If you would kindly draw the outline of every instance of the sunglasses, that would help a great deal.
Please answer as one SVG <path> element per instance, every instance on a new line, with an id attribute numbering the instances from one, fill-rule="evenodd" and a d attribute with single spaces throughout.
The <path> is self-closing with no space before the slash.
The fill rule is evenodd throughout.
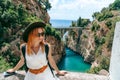
<path id="1" fill-rule="evenodd" d="M 43 31 L 42 33 L 38 33 L 37 36 L 40 37 L 45 35 L 45 33 Z"/>

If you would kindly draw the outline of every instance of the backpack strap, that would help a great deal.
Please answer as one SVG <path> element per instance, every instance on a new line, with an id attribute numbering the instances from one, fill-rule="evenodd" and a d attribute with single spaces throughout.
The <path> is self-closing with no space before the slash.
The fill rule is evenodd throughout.
<path id="1" fill-rule="evenodd" d="M 28 68 L 26 64 L 26 60 L 25 55 L 26 45 L 22 46 L 22 52 L 24 59 L 25 72 L 29 71 L 28 70 Z"/>
<path id="2" fill-rule="evenodd" d="M 51 66 L 48 59 L 49 48 L 48 44 L 45 44 L 45 49 L 46 57 L 48 61 L 48 65 L 50 68 L 51 72 L 53 76 L 54 77 L 55 77 L 53 72 L 53 68 Z"/>

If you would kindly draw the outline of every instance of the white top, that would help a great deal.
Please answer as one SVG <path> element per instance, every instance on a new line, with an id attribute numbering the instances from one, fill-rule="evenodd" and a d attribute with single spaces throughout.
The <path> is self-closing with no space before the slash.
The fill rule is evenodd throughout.
<path id="1" fill-rule="evenodd" d="M 44 53 L 41 52 L 41 49 L 38 50 L 38 53 L 36 54 L 33 52 L 34 54 L 31 55 L 29 56 L 28 54 L 25 54 L 25 57 L 26 57 L 26 65 L 28 66 L 28 68 L 31 68 L 31 69 L 38 69 L 41 68 L 43 66 L 47 65 L 47 62 L 48 62 L 46 58 L 46 55 L 45 52 Z M 24 80 L 59 80 L 59 78 L 58 77 L 53 77 L 53 76 L 50 69 L 49 66 L 44 71 L 44 72 L 38 74 L 34 74 L 34 73 L 29 72 L 29 69 L 28 72 L 26 73 Z M 26 49 L 27 49 L 27 46 L 26 46 Z M 27 50 L 26 50 L 26 53 L 27 53 Z"/>
<path id="2" fill-rule="evenodd" d="M 34 53 L 34 51 L 32 55 L 28 55 L 27 53 L 27 49 L 26 52 L 25 56 L 26 58 L 26 64 L 28 68 L 33 69 L 39 69 L 44 66 L 47 65 L 47 61 L 45 51 L 43 54 L 40 48 L 37 53 L 37 54 Z"/>

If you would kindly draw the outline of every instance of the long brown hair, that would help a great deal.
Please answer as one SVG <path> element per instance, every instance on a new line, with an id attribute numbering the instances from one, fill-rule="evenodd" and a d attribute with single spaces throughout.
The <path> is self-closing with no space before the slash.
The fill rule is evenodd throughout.
<path id="1" fill-rule="evenodd" d="M 34 35 L 38 33 L 38 28 L 36 28 L 30 32 L 28 37 L 27 48 L 27 54 L 29 55 L 33 54 L 32 51 L 31 46 L 32 48 L 32 42 L 35 37 L 37 37 Z M 43 54 L 45 49 L 44 48 L 44 44 L 43 40 L 40 44 Z M 44 30 L 45 32 L 44 28 L 41 28 L 43 32 Z"/>

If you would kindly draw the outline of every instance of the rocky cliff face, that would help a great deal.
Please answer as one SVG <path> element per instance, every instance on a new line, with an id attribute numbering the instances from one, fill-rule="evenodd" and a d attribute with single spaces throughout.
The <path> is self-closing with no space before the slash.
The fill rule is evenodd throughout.
<path id="1" fill-rule="evenodd" d="M 95 45 L 93 36 L 94 36 L 90 29 L 91 28 L 81 28 L 81 30 L 79 31 L 75 31 L 76 34 L 78 34 L 74 39 L 72 34 L 71 36 L 70 34 L 68 35 L 67 46 L 73 50 L 74 51 L 78 53 L 83 56 L 85 61 L 88 62 L 92 61 L 91 60 L 91 57 L 89 60 L 90 51 L 93 50 L 94 50 Z"/>
<path id="2" fill-rule="evenodd" d="M 90 62 L 91 64 L 92 59 L 93 58 L 89 56 L 92 55 L 89 53 L 93 50 L 95 50 L 94 36 L 93 32 L 91 31 L 90 26 L 89 28 L 83 29 L 82 34 L 80 38 L 81 39 L 80 42 L 80 46 L 81 52 L 84 57 L 84 59 L 86 62 Z"/>
<path id="3" fill-rule="evenodd" d="M 49 23 L 50 17 L 46 10 L 44 10 L 42 6 L 40 6 L 39 2 L 36 0 L 13 0 L 13 4 L 14 3 L 17 5 L 22 4 L 27 11 L 31 14 L 33 14 L 37 16 L 37 17 L 41 19 L 47 23 Z"/>
<path id="4" fill-rule="evenodd" d="M 65 55 L 65 54 L 64 50 L 65 52 L 64 48 L 65 50 L 64 43 L 58 40 L 53 36 L 47 36 L 46 39 L 47 42 L 50 43 L 50 44 L 52 48 L 52 54 L 55 61 L 57 64 L 59 62 L 63 55 Z"/>

